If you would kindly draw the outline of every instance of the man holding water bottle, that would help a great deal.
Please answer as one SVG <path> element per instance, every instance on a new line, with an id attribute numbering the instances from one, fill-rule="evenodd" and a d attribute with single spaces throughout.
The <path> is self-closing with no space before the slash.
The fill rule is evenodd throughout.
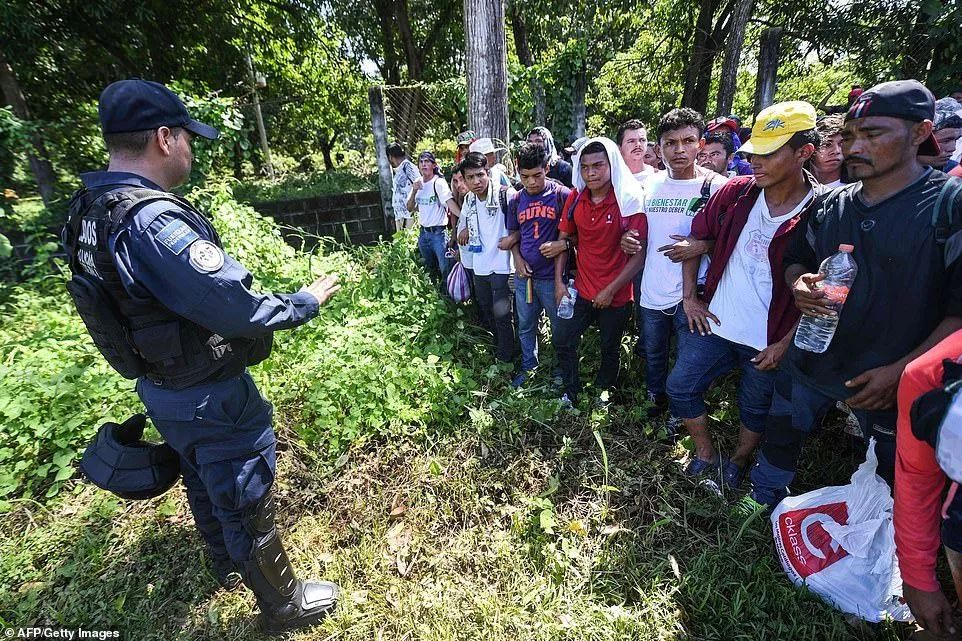
<path id="1" fill-rule="evenodd" d="M 829 192 L 806 226 L 796 231 L 784 260 L 786 282 L 792 287 L 797 308 L 808 317 L 838 316 L 838 325 L 825 352 L 816 353 L 791 346 L 777 379 L 762 450 L 751 473 L 753 488 L 743 507 L 754 509 L 775 506 L 784 496 L 794 476 L 802 444 L 832 406 L 843 401 L 854 414 L 865 437 L 875 436 L 880 475 L 892 484 L 894 472 L 896 395 L 899 379 L 906 364 L 962 326 L 962 182 L 951 181 L 944 173 L 922 166 L 917 155 L 934 155 L 938 148 L 932 133 L 934 97 L 921 83 L 911 80 L 882 83 L 860 95 L 846 114 L 842 146 L 845 164 L 853 183 L 846 188 Z M 842 245 L 850 245 L 858 272 L 839 313 L 820 286 L 819 265 Z"/>

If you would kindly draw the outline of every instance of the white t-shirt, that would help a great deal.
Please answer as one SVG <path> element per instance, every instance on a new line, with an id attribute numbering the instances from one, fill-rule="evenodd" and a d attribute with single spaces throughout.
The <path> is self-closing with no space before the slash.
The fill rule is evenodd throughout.
<path id="1" fill-rule="evenodd" d="M 511 252 L 500 250 L 497 243 L 507 235 L 505 223 L 505 213 L 500 206 L 500 201 L 496 190 L 492 198 L 491 189 L 498 190 L 499 186 L 491 182 L 487 199 L 480 201 L 471 191 L 466 195 L 462 211 L 461 218 L 466 221 L 466 216 L 477 216 L 482 248 L 481 252 L 473 253 L 470 266 L 476 275 L 485 276 L 492 274 L 509 274 L 513 272 L 513 260 Z M 508 190 L 506 202 L 510 200 L 513 191 Z M 471 253 L 462 247 L 462 256 Z M 496 206 L 492 208 L 487 206 L 492 200 Z"/>
<path id="2" fill-rule="evenodd" d="M 473 270 L 474 252 L 469 251 L 468 246 L 459 244 L 458 246 L 460 261 L 464 268 Z M 459 235 L 461 231 L 467 229 L 466 220 L 466 215 L 467 197 L 470 193 L 465 196 L 465 200 L 463 203 L 456 230 L 456 234 Z"/>
<path id="3" fill-rule="evenodd" d="M 841 179 L 840 179 L 824 185 L 825 189 L 833 189 L 841 186 L 844 184 Z"/>
<path id="4" fill-rule="evenodd" d="M 700 199 L 705 178 L 700 176 L 690 180 L 677 180 L 669 177 L 669 171 L 652 175 L 645 183 L 645 211 L 648 223 L 648 238 L 639 305 L 648 309 L 659 310 L 671 308 L 681 301 L 683 296 L 682 264 L 672 262 L 657 248 L 677 242 L 669 236 L 674 235 L 688 236 L 695 213 L 693 209 Z M 714 194 L 726 181 L 716 174 L 709 184 L 710 193 Z M 703 256 L 699 273 L 699 281 L 703 282 L 708 265 L 707 256 Z"/>
<path id="5" fill-rule="evenodd" d="M 420 226 L 426 227 L 447 226 L 447 215 L 446 202 L 453 198 L 452 193 L 444 178 L 440 176 L 436 177 L 422 185 L 415 198 L 419 215 Z"/>
<path id="6" fill-rule="evenodd" d="M 412 214 L 407 209 L 407 202 L 413 183 L 420 178 L 419 171 L 410 160 L 406 159 L 394 170 L 392 204 L 395 218 L 410 218 Z"/>
<path id="7" fill-rule="evenodd" d="M 768 347 L 768 314 L 771 302 L 773 282 L 768 250 L 772 239 L 780 226 L 800 212 L 814 195 L 812 191 L 790 212 L 774 218 L 770 216 L 764 190 L 761 191 L 751 211 L 709 306 L 709 310 L 720 319 L 721 326 L 711 321 L 713 333 L 730 341 L 760 350 Z"/>
<path id="8" fill-rule="evenodd" d="M 643 183 L 649 178 L 656 175 L 657 173 L 654 168 L 646 164 L 643 170 L 637 173 L 632 174 L 639 182 Z"/>

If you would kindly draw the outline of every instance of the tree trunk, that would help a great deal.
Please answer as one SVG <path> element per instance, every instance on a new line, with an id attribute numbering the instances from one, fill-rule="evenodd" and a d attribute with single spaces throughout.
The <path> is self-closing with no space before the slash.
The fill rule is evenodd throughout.
<path id="1" fill-rule="evenodd" d="M 408 4 L 407 0 L 395 0 L 395 14 L 397 21 L 398 31 L 405 55 L 408 79 L 412 81 L 419 81 L 422 77 L 422 62 L 419 56 L 417 48 L 415 44 L 409 17 Z"/>
<path id="2" fill-rule="evenodd" d="M 703 97 L 696 95 L 700 86 L 706 60 L 714 61 L 714 53 L 707 50 L 713 20 L 718 4 L 716 0 L 701 0 L 695 27 L 694 40 L 690 51 L 689 62 L 686 68 L 685 84 L 682 104 L 703 113 L 707 105 L 707 91 Z"/>
<path id="3" fill-rule="evenodd" d="M 773 103 L 777 78 L 780 39 L 783 31 L 781 27 L 766 28 L 762 33 L 759 56 L 754 107 L 754 116 Z"/>
<path id="4" fill-rule="evenodd" d="M 924 78 L 932 60 L 934 52 L 932 44 L 932 39 L 928 32 L 929 26 L 929 16 L 924 10 L 919 10 L 912 25 L 911 34 L 908 40 L 912 45 L 905 52 L 901 65 L 901 78 Z"/>
<path id="5" fill-rule="evenodd" d="M 239 181 L 243 179 L 243 149 L 240 144 L 239 140 L 235 140 L 232 149 L 232 169 L 234 178 Z"/>
<path id="6" fill-rule="evenodd" d="M 737 77 L 741 51 L 743 47 L 747 23 L 752 14 L 753 0 L 735 0 L 735 4 L 731 19 L 731 26 L 726 42 L 725 53 L 722 66 L 717 101 L 717 114 L 723 115 L 731 112 L 737 81 Z"/>
<path id="7" fill-rule="evenodd" d="M 545 94 L 542 82 L 532 70 L 534 66 L 534 60 L 529 46 L 527 26 L 517 0 L 510 0 L 508 6 L 510 15 L 515 46 L 519 60 L 531 73 L 530 82 L 533 104 L 533 121 L 536 126 L 545 126 Z"/>
<path id="8" fill-rule="evenodd" d="M 573 137 L 577 139 L 586 135 L 586 92 L 587 86 L 585 65 L 584 67 L 583 63 L 576 73 L 572 98 L 572 115 L 574 130 Z"/>
<path id="9" fill-rule="evenodd" d="M 384 79 L 389 86 L 395 86 L 400 84 L 400 72 L 396 52 L 394 32 L 394 15 L 390 8 L 390 2 L 373 2 L 374 11 L 377 16 L 384 58 L 384 64 L 380 70 Z"/>
<path id="10" fill-rule="evenodd" d="M 504 6 L 502 0 L 464 0 L 464 20 L 466 43 L 465 61 L 467 76 L 467 99 L 469 127 L 481 137 L 490 137 L 507 143 L 509 135 Z"/>
<path id="11" fill-rule="evenodd" d="M 49 207 L 54 197 L 55 178 L 42 137 L 37 131 L 30 136 L 33 149 L 32 153 L 28 151 L 28 159 L 30 168 L 45 206 Z M 30 113 L 13 69 L 6 59 L 5 55 L 0 50 L 0 93 L 3 97 L 5 102 L 10 105 L 15 116 L 26 122 L 30 122 Z"/>
<path id="12" fill-rule="evenodd" d="M 319 145 L 321 149 L 326 171 L 333 171 L 335 167 L 331 154 L 331 150 L 333 145 L 332 141 L 325 137 L 319 138 Z"/>

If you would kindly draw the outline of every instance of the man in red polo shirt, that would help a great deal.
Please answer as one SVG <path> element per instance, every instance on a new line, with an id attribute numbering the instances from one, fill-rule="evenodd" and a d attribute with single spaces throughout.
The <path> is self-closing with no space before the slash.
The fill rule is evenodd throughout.
<path id="1" fill-rule="evenodd" d="M 643 193 L 640 185 L 630 172 L 614 142 L 606 138 L 594 138 L 587 142 L 575 158 L 575 189 L 569 198 L 559 229 L 559 240 L 569 244 L 576 238 L 578 267 L 575 285 L 578 293 L 572 318 L 559 318 L 555 340 L 564 389 L 563 403 L 574 403 L 580 390 L 578 349 L 582 336 L 591 324 L 598 322 L 601 342 L 601 364 L 594 382 L 600 393 L 616 386 L 620 366 L 619 349 L 633 300 L 631 280 L 644 264 L 644 250 L 629 258 L 620 248 L 621 235 L 628 229 L 638 230 L 642 242 L 647 238 L 647 225 L 643 210 Z M 556 303 L 560 304 L 567 291 L 566 277 L 567 253 L 563 252 L 555 258 Z"/>
<path id="2" fill-rule="evenodd" d="M 815 109 L 808 103 L 796 101 L 772 105 L 757 116 L 750 140 L 738 150 L 750 154 L 753 176 L 735 177 L 718 190 L 692 222 L 691 236 L 714 243 L 703 296 L 698 295 L 696 288 L 700 257 L 684 261 L 683 306 L 692 334 L 681 351 L 666 384 L 672 413 L 682 419 L 695 444 L 695 454 L 685 471 L 692 476 L 720 474 L 723 485 L 733 489 L 740 486 L 749 458 L 761 440 L 772 397 L 775 372 L 789 344 L 799 315 L 789 287 L 782 277 L 782 258 L 788 245 L 789 234 L 813 205 L 817 183 L 803 168 L 818 146 Z M 738 449 L 727 460 L 720 457 L 710 436 L 704 395 L 714 380 L 735 369 L 743 370 L 738 393 L 740 428 Z"/>

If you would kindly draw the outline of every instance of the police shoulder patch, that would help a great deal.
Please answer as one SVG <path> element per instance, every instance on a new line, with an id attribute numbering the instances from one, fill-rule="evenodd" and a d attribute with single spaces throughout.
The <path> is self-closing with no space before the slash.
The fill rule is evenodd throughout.
<path id="1" fill-rule="evenodd" d="M 180 219 L 174 219 L 165 225 L 155 236 L 155 240 L 175 254 L 178 255 L 193 242 L 198 240 L 200 237 L 186 222 Z"/>
<path id="2" fill-rule="evenodd" d="M 205 240 L 197 240 L 190 245 L 188 255 L 190 265 L 198 272 L 207 273 L 217 272 L 224 264 L 224 252 L 212 242 Z"/>

